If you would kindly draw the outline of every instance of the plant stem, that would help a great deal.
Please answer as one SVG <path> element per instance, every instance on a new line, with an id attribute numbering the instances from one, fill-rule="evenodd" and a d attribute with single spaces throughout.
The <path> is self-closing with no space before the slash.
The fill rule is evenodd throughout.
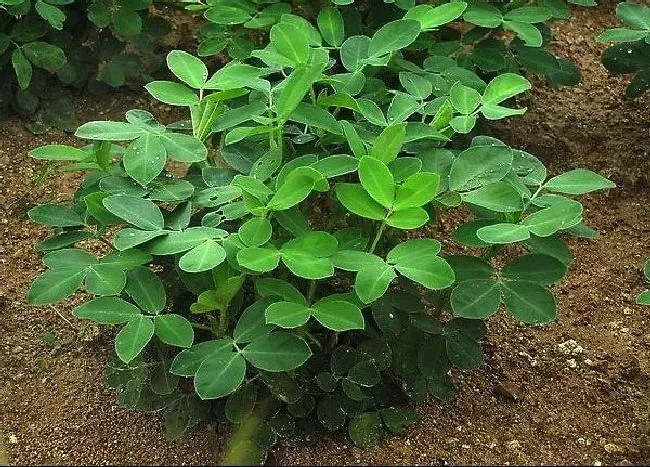
<path id="1" fill-rule="evenodd" d="M 315 280 L 311 280 L 309 287 L 307 300 L 309 304 L 311 304 L 313 300 L 317 287 L 317 283 Z"/>
<path id="2" fill-rule="evenodd" d="M 228 320 L 228 315 L 227 308 L 224 308 L 224 309 L 220 311 L 219 318 L 219 337 L 224 336 L 227 330 Z"/>
<path id="3" fill-rule="evenodd" d="M 193 328 L 205 330 L 210 331 L 212 331 L 212 328 L 208 326 L 201 323 L 190 321 L 191 324 Z"/>
<path id="4" fill-rule="evenodd" d="M 384 221 L 383 220 L 378 230 L 372 243 L 370 248 L 369 253 L 374 253 L 376 247 L 384 231 L 386 226 L 386 222 Z"/>

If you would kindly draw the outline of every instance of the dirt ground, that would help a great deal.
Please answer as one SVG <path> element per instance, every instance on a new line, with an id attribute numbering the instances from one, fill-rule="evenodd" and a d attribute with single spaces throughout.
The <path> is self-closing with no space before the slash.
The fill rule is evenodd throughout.
<path id="1" fill-rule="evenodd" d="M 640 269 L 650 252 L 650 121 L 648 96 L 629 102 L 620 97 L 627 80 L 610 77 L 598 61 L 603 47 L 593 41 L 598 32 L 617 24 L 610 5 L 591 9 L 576 9 L 572 23 L 556 23 L 557 50 L 578 64 L 584 75 L 580 86 L 554 90 L 538 84 L 528 103 L 529 113 L 494 127 L 493 133 L 515 147 L 524 148 L 543 159 L 552 174 L 575 167 L 587 167 L 611 178 L 619 187 L 609 193 L 585 197 L 586 222 L 602 231 L 597 241 L 571 240 L 576 259 L 566 280 L 555 288 L 559 304 L 558 322 L 547 326 L 524 327 L 502 314 L 490 321 L 486 366 L 480 370 L 458 375 L 461 390 L 451 403 L 432 400 L 417 407 L 423 419 L 406 437 L 389 438 L 377 447 L 363 450 L 352 447 L 342 434 L 322 438 L 312 445 L 281 445 L 273 452 L 274 461 L 281 464 L 621 464 L 650 464 L 650 310 L 634 305 L 634 296 L 645 287 Z M 76 177 L 71 175 L 31 187 L 31 181 L 43 166 L 27 158 L 26 153 L 34 147 L 54 142 L 75 143 L 72 137 L 55 134 L 33 137 L 18 121 L 0 122 L 0 431 L 12 464 L 213 464 L 219 454 L 221 435 L 217 427 L 202 424 L 178 442 L 164 441 L 158 416 L 125 411 L 116 405 L 114 395 L 100 381 L 110 347 L 110 335 L 71 317 L 72 300 L 55 307 L 35 308 L 26 306 L 24 296 L 29 284 L 42 267 L 32 247 L 47 234 L 26 221 L 25 211 L 32 203 L 70 199 Z M 79 114 L 82 119 L 121 119 L 125 109 L 150 105 L 133 93 L 99 101 L 81 101 Z M 55 351 L 41 337 L 47 332 L 55 335 L 62 345 Z M 520 400 L 514 401 L 497 388 L 510 385 Z M 454 227 L 446 224 L 443 238 Z"/>

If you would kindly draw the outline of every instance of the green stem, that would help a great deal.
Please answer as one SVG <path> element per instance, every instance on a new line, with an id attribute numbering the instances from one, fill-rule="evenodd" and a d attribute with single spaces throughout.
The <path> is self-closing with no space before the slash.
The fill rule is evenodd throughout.
<path id="1" fill-rule="evenodd" d="M 370 248 L 369 253 L 374 253 L 376 247 L 386 227 L 386 222 L 384 221 L 383 220 L 377 232 L 373 241 Z"/>
<path id="2" fill-rule="evenodd" d="M 211 327 L 208 326 L 201 323 L 190 321 L 191 324 L 193 328 L 210 331 L 213 331 Z"/>
<path id="3" fill-rule="evenodd" d="M 317 287 L 317 283 L 315 280 L 311 280 L 309 287 L 307 300 L 309 304 L 311 304 L 313 300 Z"/>
<path id="4" fill-rule="evenodd" d="M 226 334 L 228 322 L 228 316 L 227 307 L 220 311 L 219 318 L 219 336 L 222 336 Z"/>

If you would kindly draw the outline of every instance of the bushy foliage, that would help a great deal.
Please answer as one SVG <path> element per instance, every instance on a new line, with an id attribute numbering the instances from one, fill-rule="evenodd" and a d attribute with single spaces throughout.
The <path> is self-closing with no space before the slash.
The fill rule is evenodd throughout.
<path id="1" fill-rule="evenodd" d="M 153 0 L 0 0 L 0 112 L 5 113 L 11 108 L 22 114 L 32 114 L 40 109 L 39 124 L 32 124 L 30 128 L 37 132 L 51 125 L 73 131 L 78 124 L 75 119 L 71 88 L 83 88 L 97 92 L 124 85 L 128 77 L 143 83 L 151 79 L 150 73 L 162 64 L 155 42 L 170 31 L 166 21 L 148 13 Z"/>
<path id="2" fill-rule="evenodd" d="M 631 98 L 638 97 L 650 88 L 650 7 L 629 2 L 622 2 L 617 5 L 616 14 L 625 27 L 607 30 L 598 36 L 597 41 L 602 42 L 613 42 L 618 43 L 607 48 L 602 55 L 603 65 L 613 74 L 630 74 L 634 75 L 625 92 L 626 97 Z"/>
<path id="3" fill-rule="evenodd" d="M 385 433 L 400 433 L 418 417 L 399 406 L 431 396 L 447 400 L 454 392 L 452 369 L 477 369 L 483 362 L 484 321 L 503 308 L 519 322 L 550 323 L 558 312 L 550 286 L 563 278 L 573 257 L 562 238 L 567 234 L 591 238 L 597 233 L 583 223 L 583 207 L 574 197 L 615 185 L 590 170 L 578 169 L 549 178 L 543 164 L 533 155 L 476 132 L 477 119 L 497 120 L 525 112 L 512 101 L 531 87 L 519 73 L 498 73 L 487 80 L 447 57 L 429 53 L 428 46 L 448 24 L 467 17 L 470 6 L 460 1 L 435 6 L 387 7 L 389 18 L 355 27 L 348 7 L 325 5 L 302 18 L 280 2 L 272 21 L 246 9 L 246 21 L 267 21 L 252 51 L 211 74 L 202 60 L 184 51 L 171 51 L 166 61 L 176 81 L 154 81 L 145 86 L 152 96 L 165 104 L 188 108 L 189 120 L 163 125 L 147 110 L 129 110 L 125 122 L 95 121 L 80 125 L 75 135 L 93 142 L 82 149 L 54 144 L 33 150 L 30 156 L 62 165 L 61 169 L 89 171 L 70 205 L 44 204 L 29 210 L 30 219 L 55 228 L 55 234 L 38 245 L 48 269 L 33 284 L 27 297 L 34 306 L 57 302 L 83 289 L 93 297 L 72 311 L 76 317 L 119 327 L 108 381 L 125 407 L 163 412 L 168 435 L 174 438 L 211 413 L 239 425 L 230 452 L 260 447 L 259 456 L 280 437 L 318 425 L 330 431 L 345 428 L 359 447 L 377 443 Z M 437 224 L 449 211 L 467 214 L 450 241 L 468 253 L 449 255 L 437 238 Z M 234 23 L 241 23 L 243 2 L 210 2 Z M 98 256 L 84 248 L 87 240 L 108 243 L 112 251 Z"/>

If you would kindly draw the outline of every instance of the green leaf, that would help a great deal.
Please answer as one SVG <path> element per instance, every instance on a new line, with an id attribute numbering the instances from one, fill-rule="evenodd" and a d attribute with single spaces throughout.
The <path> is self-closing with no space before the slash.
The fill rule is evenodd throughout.
<path id="1" fill-rule="evenodd" d="M 354 287 L 356 293 L 363 303 L 371 303 L 385 294 L 390 284 L 396 275 L 392 266 L 385 264 L 378 264 L 372 266 L 366 267 L 360 270 L 357 274 Z"/>
<path id="2" fill-rule="evenodd" d="M 501 302 L 501 292 L 499 283 L 490 279 L 471 279 L 460 282 L 453 290 L 450 299 L 452 309 L 455 316 L 471 319 L 485 319 L 497 312 Z"/>
<path id="3" fill-rule="evenodd" d="M 79 162 L 89 158 L 90 154 L 80 149 L 74 147 L 63 145 L 51 144 L 53 145 L 48 145 L 39 147 L 30 151 L 28 155 L 34 159 L 56 161 L 72 161 Z"/>
<path id="4" fill-rule="evenodd" d="M 80 226 L 85 224 L 79 215 L 71 209 L 65 206 L 57 204 L 42 204 L 33 208 L 28 211 L 28 215 L 31 220 L 40 224 L 52 227 L 61 227 Z"/>
<path id="5" fill-rule="evenodd" d="M 405 19 L 388 22 L 378 30 L 373 36 L 368 47 L 368 57 L 379 57 L 392 52 L 405 48 L 415 41 L 421 31 L 421 27 L 419 21 Z"/>
<path id="6" fill-rule="evenodd" d="M 270 296 L 276 296 L 290 302 L 301 304 L 306 306 L 307 302 L 304 296 L 292 285 L 286 281 L 274 278 L 262 278 L 255 281 L 255 287 L 258 294 L 263 297 Z"/>
<path id="7" fill-rule="evenodd" d="M 246 371 L 246 362 L 240 353 L 233 352 L 219 352 L 205 359 L 195 374 L 194 383 L 194 387 L 196 392 L 199 396 L 203 400 L 220 398 L 232 393 L 241 385 L 244 380 Z"/>
<path id="8" fill-rule="evenodd" d="M 399 123 L 401 124 L 387 126 L 373 142 L 373 146 L 370 155 L 386 164 L 387 164 L 396 159 L 401 150 L 406 134 L 406 123 Z"/>
<path id="9" fill-rule="evenodd" d="M 167 232 L 162 230 L 152 231 L 146 231 L 130 228 L 126 228 L 117 232 L 113 242 L 116 249 L 120 251 L 124 251 L 153 239 L 167 234 Z"/>
<path id="10" fill-rule="evenodd" d="M 425 78 L 413 72 L 399 72 L 399 81 L 409 94 L 418 99 L 425 99 L 430 96 L 433 91 L 433 84 Z"/>
<path id="11" fill-rule="evenodd" d="M 336 47 L 340 46 L 343 42 L 345 38 L 344 23 L 343 17 L 337 8 L 331 7 L 326 7 L 321 9 L 318 15 L 317 20 L 318 27 L 323 38 L 329 45 Z"/>
<path id="12" fill-rule="evenodd" d="M 348 425 L 348 434 L 355 445 L 362 448 L 374 446 L 378 445 L 382 438 L 383 430 L 381 420 L 377 412 L 367 412 L 354 417 Z"/>
<path id="13" fill-rule="evenodd" d="M 441 251 L 441 243 L 434 239 L 412 239 L 403 242 L 397 245 L 387 253 L 387 261 L 392 264 L 407 264 L 411 262 L 416 261 L 419 257 L 424 256 L 428 257 L 435 256 Z"/>
<path id="14" fill-rule="evenodd" d="M 170 255 L 187 251 L 207 240 L 214 239 L 222 239 L 228 237 L 228 232 L 221 229 L 209 227 L 191 227 L 182 231 L 174 232 L 170 232 L 163 238 L 157 240 L 151 244 L 148 250 L 151 254 L 158 255 Z"/>
<path id="15" fill-rule="evenodd" d="M 449 188 L 455 191 L 468 190 L 499 181 L 504 178 L 511 169 L 513 158 L 513 152 L 508 146 L 472 146 L 471 147 L 460 153 L 452 163 L 449 179 Z"/>
<path id="16" fill-rule="evenodd" d="M 34 5 L 34 7 L 38 14 L 44 19 L 49 22 L 54 29 L 61 30 L 63 29 L 63 24 L 66 18 L 65 13 L 59 8 L 53 5 L 44 2 L 40 0 L 37 0 Z"/>
<path id="17" fill-rule="evenodd" d="M 364 156 L 359 162 L 358 172 L 360 181 L 362 186 L 375 201 L 387 208 L 392 206 L 395 194 L 395 186 L 392 174 L 384 162 L 378 159 L 368 156 Z"/>
<path id="18" fill-rule="evenodd" d="M 20 89 L 24 90 L 28 88 L 31 82 L 33 70 L 32 66 L 23 53 L 20 48 L 16 48 L 12 53 L 11 59 L 13 68 L 17 78 Z"/>
<path id="19" fill-rule="evenodd" d="M 453 2 L 434 7 L 427 5 L 418 5 L 417 7 L 409 9 L 404 19 L 412 19 L 420 21 L 422 30 L 434 29 L 458 19 L 463 13 L 467 7 L 467 3 L 463 2 Z"/>
<path id="20" fill-rule="evenodd" d="M 440 176 L 434 173 L 420 172 L 412 175 L 401 185 L 397 189 L 393 205 L 396 210 L 400 210 L 405 208 L 422 206 L 433 200 L 436 196 L 440 180 Z"/>
<path id="21" fill-rule="evenodd" d="M 255 247 L 263 245 L 270 240 L 272 233 L 272 227 L 270 221 L 265 218 L 253 218 L 242 224 L 238 231 L 240 240 L 250 247 Z"/>
<path id="22" fill-rule="evenodd" d="M 266 319 L 265 312 L 268 307 L 277 300 L 273 297 L 265 297 L 258 300 L 244 310 L 239 319 L 233 333 L 233 336 L 237 343 L 247 343 L 252 341 L 259 337 L 269 333 L 276 327 L 273 325 L 267 324 Z"/>
<path id="23" fill-rule="evenodd" d="M 648 35 L 648 31 L 642 30 L 636 30 L 624 28 L 614 28 L 606 31 L 597 36 L 596 39 L 597 42 L 633 42 L 642 40 Z"/>
<path id="24" fill-rule="evenodd" d="M 201 60 L 182 50 L 172 50 L 167 56 L 167 65 L 174 75 L 192 88 L 199 89 L 206 83 L 208 76 L 208 71 L 206 66 Z"/>
<path id="25" fill-rule="evenodd" d="M 514 243 L 526 240 L 530 238 L 530 232 L 527 226 L 507 223 L 500 223 L 481 227 L 475 232 L 478 239 L 490 244 L 503 244 Z"/>
<path id="26" fill-rule="evenodd" d="M 526 6 L 525 7 L 521 7 L 508 11 L 503 18 L 508 21 L 515 21 L 527 23 L 542 23 L 552 18 L 552 12 L 549 8 L 533 6 Z"/>
<path id="27" fill-rule="evenodd" d="M 423 254 L 417 258 L 410 255 L 407 257 L 400 257 L 395 267 L 400 274 L 430 289 L 435 290 L 443 289 L 449 286 L 454 282 L 455 278 L 453 270 L 445 260 L 437 256 Z M 399 245 L 404 245 L 405 242 Z"/>
<path id="28" fill-rule="evenodd" d="M 194 376 L 203 362 L 215 355 L 222 353 L 229 354 L 232 349 L 233 340 L 229 339 L 219 339 L 202 342 L 178 353 L 174 359 L 170 368 L 170 372 L 176 375 L 183 376 Z"/>
<path id="29" fill-rule="evenodd" d="M 67 61 L 64 51 L 60 48 L 54 45 L 45 42 L 35 41 L 23 45 L 21 49 L 25 57 L 35 66 L 46 70 L 50 72 L 55 72 L 65 65 Z"/>
<path id="30" fill-rule="evenodd" d="M 538 27 L 532 24 L 522 22 L 510 21 L 503 21 L 503 28 L 507 30 L 511 30 L 516 33 L 519 38 L 524 41 L 525 45 L 529 47 L 541 47 L 543 44 L 543 37 Z"/>
<path id="31" fill-rule="evenodd" d="M 384 261 L 379 257 L 373 254 L 362 251 L 352 250 L 338 250 L 336 254 L 333 258 L 333 263 L 335 267 L 348 271 L 358 271 L 366 267 L 384 263 Z"/>
<path id="32" fill-rule="evenodd" d="M 468 22 L 485 28 L 496 28 L 500 26 L 503 19 L 500 11 L 495 6 L 484 4 L 476 4 L 468 7 L 463 15 L 463 19 Z"/>
<path id="33" fill-rule="evenodd" d="M 343 66 L 350 72 L 355 72 L 364 66 L 363 62 L 368 56 L 368 50 L 371 40 L 368 36 L 357 35 L 347 38 L 340 47 L 340 55 Z"/>
<path id="34" fill-rule="evenodd" d="M 616 12 L 616 16 L 625 24 L 630 27 L 638 29 L 650 30 L 650 8 L 646 5 L 631 3 L 633 2 L 622 2 L 617 5 Z"/>
<path id="35" fill-rule="evenodd" d="M 279 251 L 267 248 L 250 247 L 239 251 L 236 256 L 238 263 L 242 266 L 253 271 L 262 272 L 267 272 L 277 268 L 280 257 Z"/>
<path id="36" fill-rule="evenodd" d="M 454 366 L 463 369 L 477 369 L 483 364 L 483 353 L 478 340 L 480 336 L 476 334 L 474 325 L 483 326 L 481 321 L 472 321 L 456 318 L 446 327 L 446 344 L 448 357 Z"/>
<path id="37" fill-rule="evenodd" d="M 123 122 L 101 121 L 92 121 L 81 125 L 75 132 L 76 137 L 87 139 L 109 141 L 119 141 L 132 140 L 143 134 L 144 130 L 130 123 Z"/>
<path id="38" fill-rule="evenodd" d="M 179 267 L 184 271 L 194 273 L 210 270 L 222 263 L 226 257 L 226 252 L 220 244 L 213 240 L 207 240 L 196 246 L 182 256 L 179 261 Z"/>
<path id="39" fill-rule="evenodd" d="M 477 109 L 481 102 L 481 95 L 474 89 L 464 85 L 457 81 L 450 89 L 450 96 L 451 102 L 455 109 L 465 115 L 470 114 Z"/>
<path id="40" fill-rule="evenodd" d="M 372 387 L 379 383 L 380 376 L 376 366 L 371 362 L 367 360 L 362 360 L 354 365 L 348 372 L 348 380 L 356 384 L 366 387 Z"/>
<path id="41" fill-rule="evenodd" d="M 268 208 L 275 211 L 280 211 L 288 209 L 303 201 L 311 192 L 314 187 L 316 181 L 313 175 L 305 174 L 300 166 L 287 176 L 284 182 L 278 189 L 267 205 Z M 316 172 L 316 176 L 323 178 L 321 174 Z"/>
<path id="42" fill-rule="evenodd" d="M 326 178 L 332 178 L 354 172 L 357 170 L 359 163 L 359 159 L 345 155 L 333 155 L 321 159 L 311 165 L 311 167 L 318 171 Z"/>
<path id="43" fill-rule="evenodd" d="M 117 297 L 97 297 L 73 309 L 72 314 L 79 319 L 87 319 L 102 324 L 122 324 L 140 316 L 142 312 L 135 306 Z"/>
<path id="44" fill-rule="evenodd" d="M 305 341 L 296 335 L 281 331 L 268 334 L 258 337 L 245 347 L 242 351 L 242 355 L 256 368 L 271 372 L 279 372 L 292 370 L 302 365 L 308 360 L 311 355 L 311 350 Z"/>
<path id="45" fill-rule="evenodd" d="M 140 34 L 142 27 L 142 20 L 139 14 L 134 10 L 127 8 L 121 8 L 113 15 L 113 26 L 117 34 L 125 36 L 134 36 Z"/>
<path id="46" fill-rule="evenodd" d="M 361 98 L 357 100 L 360 112 L 365 119 L 374 125 L 384 127 L 388 125 L 385 117 L 383 112 L 379 106 L 373 101 L 365 98 Z M 388 141 L 390 140 L 387 136 L 383 139 Z M 397 128 L 400 125 L 396 125 Z"/>
<path id="47" fill-rule="evenodd" d="M 641 292 L 636 298 L 636 304 L 641 305 L 650 305 L 650 290 L 648 290 Z"/>
<path id="48" fill-rule="evenodd" d="M 257 388 L 255 384 L 244 384 L 227 399 L 225 406 L 225 414 L 227 419 L 232 423 L 242 423 L 252 412 L 255 406 L 257 399 Z"/>
<path id="49" fill-rule="evenodd" d="M 124 289 L 126 282 L 126 275 L 120 266 L 109 264 L 95 264 L 88 268 L 85 285 L 88 292 L 97 295 L 117 295 Z"/>
<path id="50" fill-rule="evenodd" d="M 318 302 L 312 309 L 311 313 L 324 327 L 337 332 L 341 332 L 356 329 L 364 329 L 365 325 L 364 318 L 359 308 L 352 303 L 341 301 Z"/>
<path id="51" fill-rule="evenodd" d="M 154 317 L 155 332 L 156 336 L 163 342 L 169 345 L 185 348 L 190 348 L 194 340 L 194 332 L 191 324 L 185 317 L 175 314 L 165 314 Z"/>
<path id="52" fill-rule="evenodd" d="M 148 184 L 161 173 L 165 166 L 166 160 L 166 151 L 158 136 L 148 133 L 141 136 L 129 144 L 124 154 L 123 159 L 124 168 L 127 174 L 141 185 L 145 186 Z"/>
<path id="53" fill-rule="evenodd" d="M 123 362 L 128 363 L 138 356 L 151 339 L 154 333 L 154 324 L 151 318 L 141 315 L 131 319 L 127 323 L 116 336 L 115 341 L 115 350 L 118 356 Z"/>
<path id="54" fill-rule="evenodd" d="M 520 192 L 507 182 L 501 181 L 485 185 L 475 190 L 460 194 L 464 202 L 480 206 L 495 212 L 516 212 L 525 210 L 525 204 Z"/>
<path id="55" fill-rule="evenodd" d="M 395 408 L 387 408 L 380 411 L 383 422 L 387 429 L 392 433 L 400 435 L 406 435 L 406 426 L 417 423 L 421 418 L 420 414 L 412 410 Z M 450 5 L 456 5 L 456 3 L 451 3 Z"/>
<path id="56" fill-rule="evenodd" d="M 270 41 L 276 51 L 290 60 L 295 64 L 306 64 L 309 57 L 309 38 L 302 28 L 292 23 L 286 22 L 282 22 L 272 26 L 270 33 Z"/>
<path id="57" fill-rule="evenodd" d="M 293 70 L 289 76 L 283 83 L 283 90 L 277 103 L 276 108 L 276 112 L 278 119 L 282 122 L 286 121 L 311 88 L 312 84 L 318 80 L 325 68 L 325 64 L 319 62 L 308 66 L 302 66 Z"/>
<path id="58" fill-rule="evenodd" d="M 452 118 L 449 123 L 452 129 L 458 133 L 462 134 L 466 134 L 470 133 L 476 124 L 477 120 L 477 115 L 460 115 Z"/>
<path id="59" fill-rule="evenodd" d="M 540 237 L 546 237 L 558 231 L 572 226 L 576 224 L 580 221 L 583 210 L 582 205 L 578 202 L 573 200 L 565 199 L 564 201 L 551 205 L 551 206 L 536 212 L 528 216 L 523 220 L 522 224 L 528 228 L 530 232 Z"/>
<path id="60" fill-rule="evenodd" d="M 35 305 L 42 305 L 55 303 L 64 298 L 74 293 L 81 285 L 86 274 L 85 268 L 80 271 L 78 267 L 72 267 L 46 271 L 33 282 L 27 294 L 27 299 L 30 304 Z"/>
<path id="61" fill-rule="evenodd" d="M 201 162 L 207 158 L 208 152 L 204 144 L 196 138 L 190 135 L 175 133 L 165 133 L 159 138 L 163 145 L 167 154 L 170 158 L 180 162 L 190 163 L 195 162 Z"/>
<path id="62" fill-rule="evenodd" d="M 158 275 L 145 266 L 138 266 L 129 270 L 127 274 L 126 292 L 135 302 L 141 309 L 151 313 L 157 314 L 164 309 L 166 302 L 166 295 L 164 285 Z"/>
<path id="63" fill-rule="evenodd" d="M 337 135 L 342 135 L 342 129 L 340 124 L 331 113 L 326 110 L 301 101 L 298 105 L 289 118 L 292 121 L 305 124 L 315 128 L 320 128 Z"/>
<path id="64" fill-rule="evenodd" d="M 544 184 L 544 188 L 555 192 L 570 194 L 583 194 L 598 190 L 605 189 L 614 188 L 616 185 L 607 179 L 596 173 L 585 169 L 576 169 L 551 178 Z"/>
<path id="65" fill-rule="evenodd" d="M 182 84 L 168 81 L 152 81 L 145 86 L 148 92 L 156 99 L 167 104 L 177 106 L 191 106 L 199 104 L 199 99 L 192 89 Z"/>
<path id="66" fill-rule="evenodd" d="M 402 229 L 414 229 L 423 226 L 429 219 L 428 213 L 422 207 L 409 207 L 391 213 L 386 219 L 386 224 L 392 227 Z"/>
<path id="67" fill-rule="evenodd" d="M 265 310 L 266 323 L 270 324 L 274 324 L 283 328 L 295 328 L 304 325 L 309 319 L 311 315 L 310 310 L 305 304 L 284 301 L 273 303 Z"/>
<path id="68" fill-rule="evenodd" d="M 388 164 L 389 169 L 393 175 L 394 179 L 396 183 L 403 183 L 407 179 L 413 175 L 420 172 L 422 168 L 422 160 L 415 157 L 401 157 L 394 160 Z"/>
<path id="69" fill-rule="evenodd" d="M 69 231 L 48 238 L 39 243 L 35 248 L 35 251 L 40 252 L 44 252 L 52 250 L 56 250 L 70 246 L 80 241 L 86 240 L 91 237 L 90 233 L 83 231 Z"/>
<path id="70" fill-rule="evenodd" d="M 512 73 L 504 73 L 496 77 L 489 82 L 488 85 L 483 94 L 482 100 L 483 104 L 491 104 L 496 105 L 531 88 L 530 82 L 520 75 Z"/>
<path id="71" fill-rule="evenodd" d="M 510 281 L 501 284 L 501 290 L 505 306 L 512 315 L 519 320 L 528 323 L 547 323 L 553 321 L 556 316 L 556 303 L 553 294 L 545 287 L 536 283 L 524 281 Z"/>
<path id="72" fill-rule="evenodd" d="M 567 274 L 567 266 L 559 260 L 551 256 L 543 254 L 529 254 L 518 257 L 502 270 L 502 276 L 509 279 L 533 282 L 543 285 L 549 285 L 559 281 Z"/>
<path id="73" fill-rule="evenodd" d="M 336 185 L 335 190 L 337 198 L 347 210 L 359 216 L 377 220 L 383 220 L 387 213 L 385 208 L 374 200 L 363 188 L 360 184 L 352 184 L 345 183 Z"/>
<path id="74" fill-rule="evenodd" d="M 47 253 L 43 259 L 44 264 L 48 266 L 51 269 L 62 269 L 75 268 L 78 270 L 84 269 L 89 266 L 97 264 L 97 258 L 83 250 L 77 249 L 67 249 Z"/>
<path id="75" fill-rule="evenodd" d="M 112 195 L 102 200 L 102 203 L 108 211 L 126 221 L 136 227 L 146 230 L 150 230 L 154 231 L 163 229 L 164 223 L 164 219 L 160 210 L 153 202 L 139 198 L 131 196 Z"/>

